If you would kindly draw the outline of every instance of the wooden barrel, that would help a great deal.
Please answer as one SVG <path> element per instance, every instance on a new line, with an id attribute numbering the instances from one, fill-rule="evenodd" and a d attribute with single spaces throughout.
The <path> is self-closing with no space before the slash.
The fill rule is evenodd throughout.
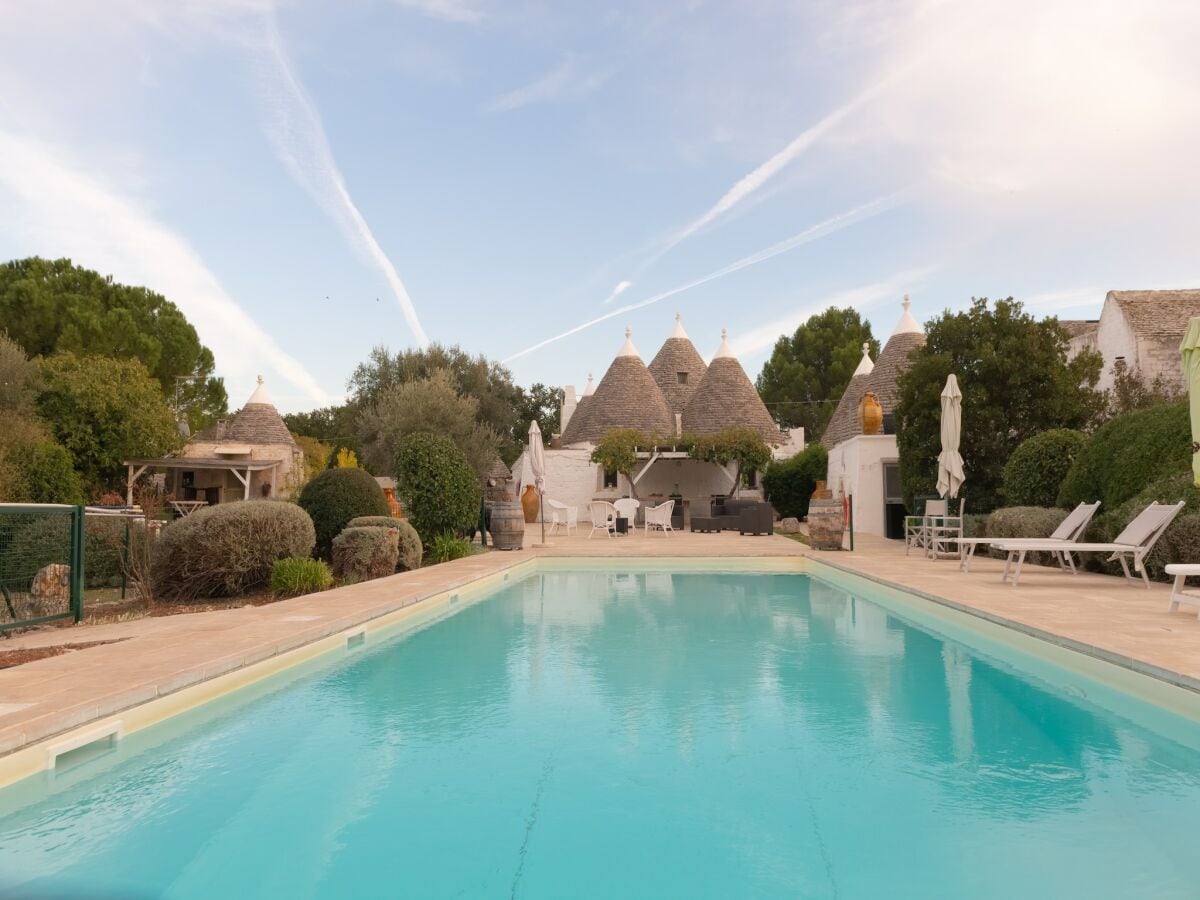
<path id="1" fill-rule="evenodd" d="M 492 504 L 490 523 L 490 529 L 493 545 L 499 550 L 516 550 L 522 548 L 525 528 L 525 517 L 520 502 L 513 500 L 497 501 Z"/>
<path id="2" fill-rule="evenodd" d="M 815 499 L 810 501 L 808 515 L 809 534 L 811 545 L 814 549 L 831 550 L 841 550 L 844 527 L 843 505 L 840 499 Z"/>

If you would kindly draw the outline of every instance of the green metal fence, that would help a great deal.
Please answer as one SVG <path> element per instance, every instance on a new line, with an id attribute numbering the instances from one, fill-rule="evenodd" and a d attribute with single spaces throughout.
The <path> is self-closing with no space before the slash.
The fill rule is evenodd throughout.
<path id="1" fill-rule="evenodd" d="M 79 621 L 83 614 L 84 554 L 84 508 L 79 506 L 0 504 L 0 631 L 68 618 Z"/>

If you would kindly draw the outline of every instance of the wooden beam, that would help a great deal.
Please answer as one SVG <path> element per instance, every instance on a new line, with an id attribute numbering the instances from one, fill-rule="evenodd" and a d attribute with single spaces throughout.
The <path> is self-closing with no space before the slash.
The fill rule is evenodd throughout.
<path id="1" fill-rule="evenodd" d="M 142 465 L 136 468 L 133 464 L 129 464 L 127 475 L 127 506 L 133 506 L 133 500 L 132 494 L 134 482 L 147 470 L 148 465 Z"/>

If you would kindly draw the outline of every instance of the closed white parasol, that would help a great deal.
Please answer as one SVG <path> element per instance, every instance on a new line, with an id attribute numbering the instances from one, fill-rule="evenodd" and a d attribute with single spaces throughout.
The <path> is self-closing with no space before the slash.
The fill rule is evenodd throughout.
<path id="1" fill-rule="evenodd" d="M 950 374 L 941 395 L 941 440 L 942 450 L 938 459 L 938 474 L 937 489 L 940 496 L 944 498 L 956 498 L 965 479 L 962 458 L 959 452 L 961 436 L 961 406 L 962 396 L 955 374 Z"/>

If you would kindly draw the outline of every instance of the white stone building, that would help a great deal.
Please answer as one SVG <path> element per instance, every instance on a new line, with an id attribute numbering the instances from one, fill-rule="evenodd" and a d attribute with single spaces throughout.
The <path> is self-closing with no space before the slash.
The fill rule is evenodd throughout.
<path id="1" fill-rule="evenodd" d="M 899 467 L 900 457 L 893 425 L 899 377 L 910 365 L 910 353 L 925 344 L 925 333 L 909 311 L 910 299 L 905 295 L 902 315 L 876 361 L 872 364 L 865 344 L 863 358 L 850 381 L 822 438 L 822 443 L 828 450 L 827 484 L 836 496 L 851 496 L 854 532 L 884 536 L 888 533 L 887 520 L 904 516 Z M 880 435 L 863 435 L 857 412 L 859 403 L 867 391 L 874 392 L 883 410 L 884 426 Z"/>
<path id="2" fill-rule="evenodd" d="M 711 435 L 733 425 L 756 429 L 780 459 L 803 449 L 803 429 L 783 433 L 771 417 L 753 385 L 729 347 L 725 334 L 710 364 L 706 364 L 686 334 L 677 315 L 674 329 L 648 367 L 642 360 L 627 328 L 626 341 L 597 385 L 589 374 L 587 387 L 577 400 L 573 387 L 565 390 L 559 432 L 546 452 L 546 497 L 579 508 L 582 518 L 591 500 L 634 496 L 651 504 L 676 496 L 698 509 L 707 509 L 710 498 L 734 492 L 734 468 L 688 459 L 685 452 L 671 450 L 670 440 L 683 434 Z M 631 480 L 617 473 L 608 473 L 589 459 L 597 442 L 613 428 L 632 428 L 654 437 L 657 448 L 647 447 Z M 513 466 L 519 493 L 531 478 L 523 455 Z M 761 496 L 755 472 L 740 495 Z"/>
<path id="3" fill-rule="evenodd" d="M 1200 290 L 1164 290 L 1160 291 L 1111 291 L 1107 294 L 1098 320 L 1061 322 L 1072 334 L 1069 352 L 1071 357 L 1086 349 L 1100 352 L 1104 362 L 1098 388 L 1112 388 L 1116 363 L 1122 362 L 1132 371 L 1137 371 L 1148 384 L 1160 377 L 1165 385 L 1179 391 L 1185 389 L 1179 347 L 1191 316 L 1200 316 Z"/>
<path id="4" fill-rule="evenodd" d="M 165 489 L 178 501 L 201 501 L 210 505 L 235 500 L 289 496 L 304 479 L 304 456 L 272 401 L 260 375 L 257 387 L 240 411 L 193 436 L 177 454 L 164 458 L 127 460 L 127 501 L 133 503 L 133 485 L 142 474 L 153 469 L 165 470 Z"/>

